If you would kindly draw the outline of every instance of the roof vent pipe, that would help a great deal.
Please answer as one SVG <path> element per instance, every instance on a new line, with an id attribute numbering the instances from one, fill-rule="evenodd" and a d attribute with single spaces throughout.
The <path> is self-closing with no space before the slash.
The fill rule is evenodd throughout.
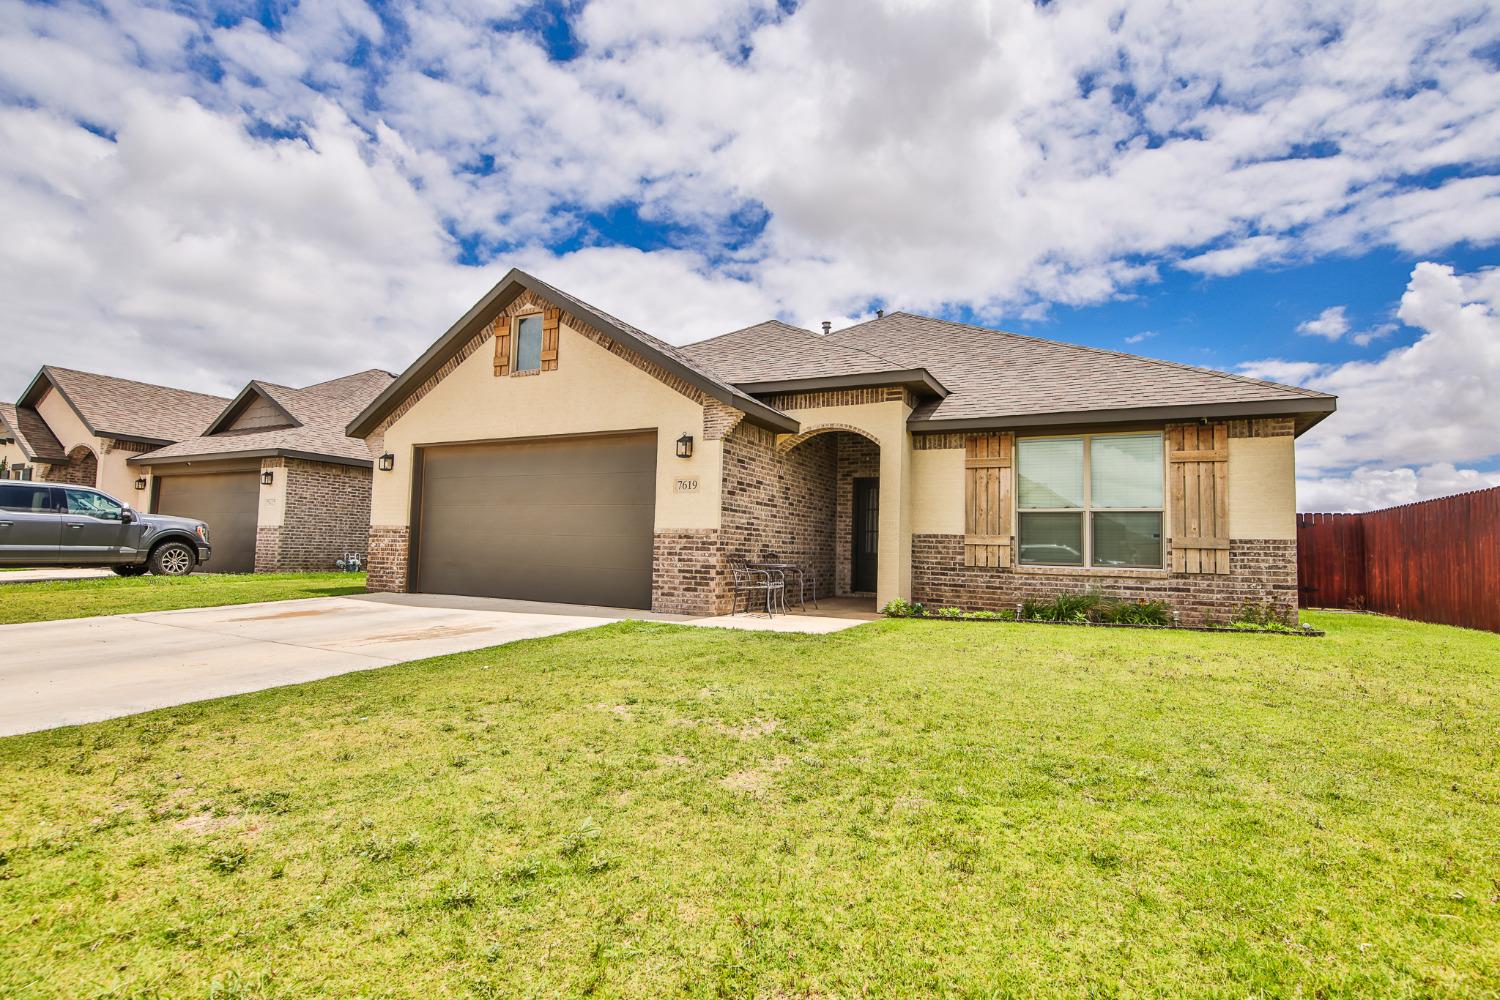
<path id="1" fill-rule="evenodd" d="M 884 315 L 884 309 L 877 309 L 876 312 L 877 319 L 882 319 Z"/>
<path id="2" fill-rule="evenodd" d="M 828 335 L 831 331 L 831 321 L 825 320 L 821 323 L 824 336 Z"/>

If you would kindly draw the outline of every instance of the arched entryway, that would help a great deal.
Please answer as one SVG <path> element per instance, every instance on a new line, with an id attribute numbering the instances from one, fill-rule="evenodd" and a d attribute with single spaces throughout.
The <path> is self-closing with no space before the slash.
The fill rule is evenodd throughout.
<path id="1" fill-rule="evenodd" d="M 773 528 L 770 548 L 810 567 L 817 580 L 817 599 L 858 598 L 857 604 L 873 606 L 879 569 L 880 443 L 864 430 L 847 425 L 829 424 L 809 428 L 777 444 L 777 490 L 784 515 Z"/>
<path id="2" fill-rule="evenodd" d="M 50 481 L 72 485 L 96 486 L 98 477 L 98 459 L 94 452 L 86 446 L 80 444 L 69 451 L 67 464 L 63 466 L 54 466 L 48 477 Z"/>

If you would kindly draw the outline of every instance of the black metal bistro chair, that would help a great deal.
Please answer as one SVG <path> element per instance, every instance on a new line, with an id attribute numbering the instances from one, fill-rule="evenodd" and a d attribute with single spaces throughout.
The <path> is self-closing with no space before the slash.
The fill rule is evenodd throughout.
<path id="1" fill-rule="evenodd" d="M 784 581 L 787 573 L 795 573 L 799 599 L 799 610 L 805 611 L 810 583 L 813 602 L 815 609 L 819 607 L 817 600 L 817 577 L 816 570 L 799 562 L 782 557 L 779 552 L 768 550 L 763 553 L 760 561 L 747 564 L 753 569 L 765 569 L 781 573 Z"/>
<path id="2" fill-rule="evenodd" d="M 772 617 L 777 606 L 786 614 L 784 576 L 776 570 L 753 567 L 740 557 L 729 559 L 733 590 L 732 615 L 738 612 L 741 594 L 745 599 L 745 613 L 750 614 L 752 598 L 763 594 L 765 611 L 768 617 Z"/>

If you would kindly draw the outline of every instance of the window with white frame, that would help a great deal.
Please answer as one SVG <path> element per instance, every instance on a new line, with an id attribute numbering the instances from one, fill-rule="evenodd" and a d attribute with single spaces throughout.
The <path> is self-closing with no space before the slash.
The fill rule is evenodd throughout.
<path id="1" fill-rule="evenodd" d="M 1017 443 L 1017 491 L 1019 564 L 1109 568 L 1160 568 L 1164 565 L 1163 530 L 1164 459 L 1162 434 L 1151 432 L 1020 439 Z"/>
<path id="2" fill-rule="evenodd" d="M 515 322 L 515 352 L 512 370 L 517 372 L 541 370 L 542 335 L 543 319 L 542 315 L 525 315 L 517 318 Z"/>

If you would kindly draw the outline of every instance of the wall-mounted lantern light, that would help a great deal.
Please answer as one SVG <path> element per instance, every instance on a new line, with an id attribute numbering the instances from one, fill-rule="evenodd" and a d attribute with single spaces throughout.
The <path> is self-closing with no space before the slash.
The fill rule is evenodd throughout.
<path id="1" fill-rule="evenodd" d="M 395 458 L 394 454 L 388 452 L 379 456 L 378 461 L 378 467 L 380 471 L 388 472 L 393 470 Z"/>
<path id="2" fill-rule="evenodd" d="M 136 478 L 134 481 L 134 488 L 138 491 L 144 491 L 148 483 L 146 477 L 142 476 Z"/>
<path id="3" fill-rule="evenodd" d="M 260 479 L 262 485 L 271 486 L 274 478 L 273 470 L 267 469 L 262 471 Z"/>
<path id="4" fill-rule="evenodd" d="M 693 439 L 692 435 L 684 434 L 676 441 L 676 456 L 684 459 L 691 458 L 693 453 Z"/>

